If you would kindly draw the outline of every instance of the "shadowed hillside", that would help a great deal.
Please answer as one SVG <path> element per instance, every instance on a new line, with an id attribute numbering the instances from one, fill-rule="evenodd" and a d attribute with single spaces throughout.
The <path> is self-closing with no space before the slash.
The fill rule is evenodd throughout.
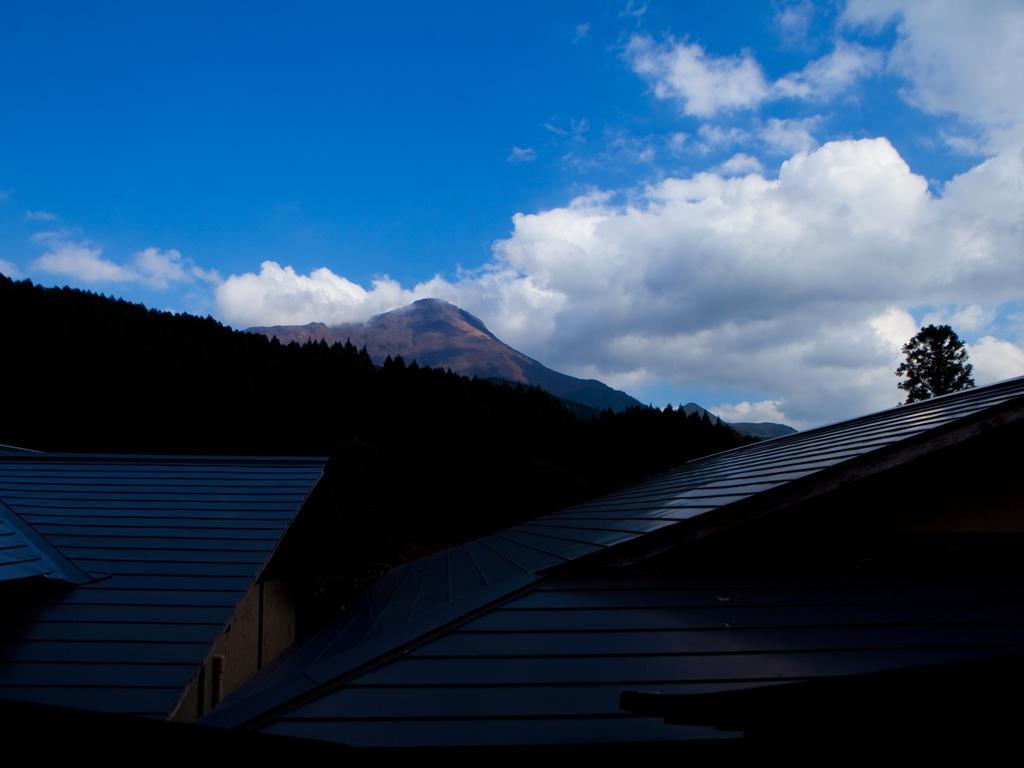
<path id="1" fill-rule="evenodd" d="M 728 427 L 682 411 L 636 408 L 586 421 L 577 419 L 555 398 L 538 389 L 493 383 L 388 358 L 380 368 L 352 344 L 281 344 L 262 335 L 235 331 L 210 318 L 176 315 L 73 289 L 48 289 L 0 276 L 0 383 L 5 411 L 0 421 L 0 444 L 62 451 L 331 455 L 331 486 L 335 488 L 337 537 L 329 542 L 352 579 L 405 556 L 514 524 L 643 478 L 694 457 L 735 446 L 742 440 Z"/>

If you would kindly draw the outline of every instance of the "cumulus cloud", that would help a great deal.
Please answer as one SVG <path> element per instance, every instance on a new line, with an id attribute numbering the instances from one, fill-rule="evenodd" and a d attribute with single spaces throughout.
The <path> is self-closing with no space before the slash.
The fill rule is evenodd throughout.
<path id="1" fill-rule="evenodd" d="M 24 217 L 26 221 L 51 222 L 56 220 L 58 218 L 56 214 L 52 212 L 40 210 L 26 210 Z"/>
<path id="2" fill-rule="evenodd" d="M 953 180 L 936 195 L 885 139 L 830 142 L 786 160 L 773 180 L 756 173 L 736 178 L 708 172 L 668 179 L 627 193 L 591 192 L 550 210 L 514 215 L 511 236 L 496 243 L 493 259 L 484 270 L 431 280 L 407 290 L 384 277 L 367 290 L 325 269 L 305 275 L 269 262 L 258 273 L 231 277 L 217 290 L 220 315 L 239 325 L 360 320 L 418 298 L 438 295 L 482 317 L 502 339 L 548 364 L 578 375 L 594 376 L 635 391 L 667 381 L 682 390 L 713 387 L 760 394 L 777 405 L 772 419 L 801 427 L 894 405 L 901 399 L 894 370 L 901 357 L 900 348 L 919 327 L 909 310 L 919 305 L 990 308 L 1020 298 L 1022 221 L 1024 158 L 1014 154 L 991 159 Z"/>
<path id="3" fill-rule="evenodd" d="M 785 416 L 779 407 L 781 401 L 773 400 L 765 400 L 752 403 L 747 401 L 731 404 L 723 404 L 708 408 L 711 412 L 716 414 L 723 420 L 730 423 L 741 422 L 772 422 L 779 423 L 785 420 Z"/>
<path id="4" fill-rule="evenodd" d="M 513 146 L 507 158 L 507 162 L 518 163 L 531 162 L 537 159 L 537 153 L 532 147 L 522 148 L 517 146 Z"/>
<path id="5" fill-rule="evenodd" d="M 151 247 L 136 252 L 128 262 L 119 263 L 103 258 L 101 247 L 88 241 L 72 239 L 65 231 L 38 232 L 31 238 L 45 247 L 45 252 L 32 263 L 33 270 L 71 278 L 87 284 L 126 283 L 140 284 L 162 291 L 172 285 L 199 282 L 215 284 L 221 280 L 217 271 L 203 269 L 174 249 L 167 250 Z"/>
<path id="6" fill-rule="evenodd" d="M 20 270 L 12 262 L 0 259 L 0 273 L 12 279 L 18 279 L 21 275 Z"/>
<path id="7" fill-rule="evenodd" d="M 873 50 L 840 41 L 833 52 L 771 83 L 750 53 L 718 57 L 692 43 L 633 35 L 623 55 L 659 98 L 675 101 L 684 114 L 706 119 L 783 98 L 819 101 L 835 97 L 883 66 L 906 80 L 906 99 L 930 112 L 956 114 L 964 123 L 945 142 L 989 157 L 941 186 L 930 187 L 885 138 L 818 142 L 819 118 L 757 121 L 744 128 L 706 121 L 693 137 L 667 141 L 670 152 L 763 148 L 786 161 L 764 173 L 739 154 L 732 168 L 664 178 L 641 188 L 591 191 L 561 206 L 514 216 L 509 236 L 497 243 L 486 267 L 406 288 L 384 276 L 365 289 L 326 269 L 303 274 L 269 261 L 256 273 L 232 276 L 217 290 L 220 315 L 240 325 L 359 320 L 429 295 L 453 301 L 483 318 L 500 337 L 551 366 L 637 392 L 665 387 L 736 392 L 735 402 L 716 406 L 727 420 L 772 420 L 803 427 L 896 405 L 902 398 L 895 374 L 903 346 L 926 319 L 942 319 L 969 335 L 969 351 L 979 384 L 1024 373 L 1022 339 L 1008 339 L 999 308 L 1020 302 L 1024 278 L 1024 155 L 1019 146 L 1024 129 L 1022 8 L 1019 3 L 902 3 L 895 0 L 850 0 L 844 16 L 845 25 L 896 25 L 897 41 L 886 62 Z M 583 143 L 588 126 L 549 122 L 552 133 Z M 977 147 L 957 140 L 974 136 Z"/>
<path id="8" fill-rule="evenodd" d="M 968 356 L 974 367 L 974 380 L 981 385 L 1013 377 L 1024 375 L 1024 348 L 1011 342 L 986 335 L 973 344 L 968 345 Z"/>
<path id="9" fill-rule="evenodd" d="M 553 318 L 562 307 L 562 297 L 555 292 L 539 287 L 533 279 L 497 262 L 480 270 L 461 272 L 454 282 L 438 275 L 407 290 L 387 275 L 374 280 L 369 290 L 323 267 L 304 275 L 273 261 L 264 261 L 258 272 L 230 276 L 217 287 L 216 297 L 219 316 L 237 327 L 324 322 L 331 325 L 364 321 L 376 314 L 400 307 L 422 298 L 440 298 L 487 316 L 488 320 L 509 333 L 524 337 L 533 332 L 548 335 L 555 333 Z"/>
<path id="10" fill-rule="evenodd" d="M 898 39 L 889 56 L 888 68 L 908 81 L 905 97 L 913 104 L 928 112 L 955 114 L 985 129 L 993 151 L 1020 143 L 1024 138 L 1024 68 L 1024 6 L 1017 0 L 988 0 L 982 3 L 965 3 L 958 0 L 934 0 L 926 3 L 909 0 L 850 0 L 842 16 L 845 24 L 876 29 L 895 21 Z"/>
<path id="11" fill-rule="evenodd" d="M 745 153 L 737 153 L 730 158 L 719 165 L 716 171 L 725 176 L 732 176 L 745 175 L 753 173 L 760 173 L 764 170 L 761 163 L 757 158 Z"/>
<path id="12" fill-rule="evenodd" d="M 710 117 L 721 111 L 746 109 L 756 106 L 768 96 L 769 88 L 760 66 L 750 54 L 720 57 L 709 54 L 698 44 L 671 40 L 659 45 L 649 36 L 636 34 L 631 37 L 624 53 L 634 72 L 651 82 L 657 99 L 677 99 L 685 114 L 701 117 Z"/>

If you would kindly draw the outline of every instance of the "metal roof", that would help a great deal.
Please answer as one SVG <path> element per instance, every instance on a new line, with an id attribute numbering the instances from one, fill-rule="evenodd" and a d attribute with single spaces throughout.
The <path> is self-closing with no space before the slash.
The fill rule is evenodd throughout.
<path id="1" fill-rule="evenodd" d="M 0 444 L 0 455 L 11 454 L 36 454 L 41 453 L 38 451 L 4 444 Z"/>
<path id="2" fill-rule="evenodd" d="M 619 562 L 639 559 L 638 550 L 655 552 L 664 534 L 678 536 L 694 524 L 705 525 L 725 512 L 732 519 L 753 504 L 784 504 L 831 490 L 847 480 L 864 477 L 938 449 L 1004 421 L 1024 419 L 1024 378 L 958 393 L 698 459 L 624 490 L 503 531 L 400 567 L 378 582 L 351 615 L 294 650 L 223 702 L 204 719 L 215 726 L 282 722 L 299 703 L 325 695 L 338 685 L 364 685 L 357 681 L 379 669 L 420 669 L 394 660 L 470 621 L 493 622 L 505 603 L 539 599 L 547 579 L 587 560 Z M 426 680 L 427 696 L 438 695 L 439 681 Z M 579 605 L 566 605 L 566 615 L 578 616 Z M 292 730 L 314 736 L 315 727 L 304 726 Z M 332 733 L 352 733 L 347 727 Z"/>
<path id="3" fill-rule="evenodd" d="M 60 555 L 9 507 L 0 500 L 0 582 L 43 577 L 73 583 L 88 581 L 89 577 Z"/>
<path id="4" fill-rule="evenodd" d="M 864 582 L 814 580 L 696 581 L 655 579 L 585 580 L 554 578 L 533 590 L 334 687 L 325 687 L 261 725 L 260 732 L 325 740 L 367 747 L 491 746 L 711 739 L 731 736 L 706 726 L 665 725 L 659 717 L 640 717 L 621 710 L 619 698 L 624 690 L 692 694 L 740 690 L 764 685 L 990 657 L 1024 650 L 1024 590 L 998 583 Z"/>
<path id="5" fill-rule="evenodd" d="M 166 716 L 264 565 L 322 473 L 325 460 L 310 458 L 114 456 L 70 454 L 12 454 L 0 456 L 0 499 L 12 514 L 3 519 L 20 521 L 41 543 L 90 579 L 71 588 L 41 590 L 23 611 L 6 612 L 0 639 L 0 697 L 122 713 Z"/>

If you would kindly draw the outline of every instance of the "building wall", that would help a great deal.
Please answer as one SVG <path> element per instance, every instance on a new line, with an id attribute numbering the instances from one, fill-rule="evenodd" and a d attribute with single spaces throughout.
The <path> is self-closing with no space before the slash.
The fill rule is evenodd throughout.
<path id="1" fill-rule="evenodd" d="M 183 696 L 170 719 L 181 721 L 193 721 L 214 707 L 216 703 L 234 691 L 295 640 L 296 617 L 295 604 L 290 591 L 282 579 L 270 579 L 256 584 L 249 590 L 239 604 L 231 621 L 216 642 L 204 662 L 193 676 Z"/>

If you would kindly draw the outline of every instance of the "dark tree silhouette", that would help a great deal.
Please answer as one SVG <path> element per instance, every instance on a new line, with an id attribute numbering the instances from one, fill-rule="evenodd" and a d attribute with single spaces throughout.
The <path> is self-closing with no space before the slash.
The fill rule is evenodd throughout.
<path id="1" fill-rule="evenodd" d="M 928 325 L 920 330 L 902 349 L 906 359 L 896 370 L 896 374 L 904 379 L 897 385 L 908 392 L 906 403 L 916 402 L 976 386 L 971 376 L 973 366 L 967 362 L 967 351 L 955 331 L 948 325 Z"/>
<path id="2" fill-rule="evenodd" d="M 0 443 L 50 450 L 127 453 L 205 453 L 333 456 L 328 474 L 333 480 L 337 534 L 321 537 L 332 558 L 309 557 L 310 562 L 336 562 L 356 584 L 388 564 L 511 525 L 602 494 L 701 455 L 728 449 L 749 441 L 727 428 L 676 409 L 633 408 L 617 414 L 564 403 L 537 388 L 463 377 L 446 370 L 417 365 L 396 355 L 375 366 L 365 347 L 317 342 L 283 344 L 260 335 L 235 331 L 210 318 L 176 315 L 70 288 L 46 288 L 0 276 Z M 324 595 L 342 594 L 345 589 L 323 588 Z"/>

